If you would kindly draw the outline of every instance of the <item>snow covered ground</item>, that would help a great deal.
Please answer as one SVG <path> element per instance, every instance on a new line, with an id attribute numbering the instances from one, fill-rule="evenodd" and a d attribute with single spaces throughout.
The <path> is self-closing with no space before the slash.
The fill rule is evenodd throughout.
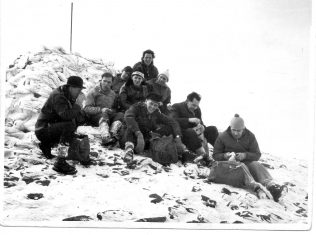
<path id="1" fill-rule="evenodd" d="M 169 167 L 163 167 L 141 156 L 136 156 L 138 164 L 136 169 L 128 169 L 122 159 L 122 150 L 118 149 L 110 150 L 100 146 L 99 140 L 95 138 L 91 143 L 91 152 L 90 156 L 94 164 L 88 167 L 83 166 L 74 161 L 68 161 L 77 167 L 78 173 L 72 176 L 65 176 L 52 170 L 52 166 L 55 160 L 46 160 L 40 153 L 36 141 L 27 146 L 17 146 L 13 148 L 5 148 L 4 171 L 4 191 L 2 219 L 2 223 L 6 225 L 34 225 L 89 226 L 140 227 L 144 226 L 173 227 L 183 228 L 187 227 L 210 228 L 227 224 L 249 225 L 255 225 L 256 229 L 271 224 L 278 224 L 273 228 L 290 228 L 294 226 L 307 226 L 309 219 L 308 183 L 307 166 L 306 162 L 296 159 L 287 160 L 267 154 L 263 155 L 261 159 L 272 175 L 278 182 L 287 184 L 289 191 L 279 204 L 271 200 L 260 200 L 252 193 L 246 190 L 232 187 L 227 185 L 210 183 L 205 179 L 198 177 L 194 170 L 197 166 L 193 164 L 182 165 L 180 162 Z M 158 224 L 145 225 L 138 222 L 162 222 Z M 89 222 L 66 222 L 68 221 L 91 221 Z"/>

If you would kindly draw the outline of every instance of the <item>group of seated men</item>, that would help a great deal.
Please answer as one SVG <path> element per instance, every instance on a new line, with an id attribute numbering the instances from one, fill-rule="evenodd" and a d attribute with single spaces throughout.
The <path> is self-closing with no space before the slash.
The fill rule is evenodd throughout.
<path id="1" fill-rule="evenodd" d="M 86 101 L 83 107 L 76 101 L 84 86 L 82 78 L 75 76 L 69 77 L 67 83 L 55 89 L 50 95 L 42 108 L 35 126 L 35 134 L 40 142 L 39 147 L 45 156 L 50 159 L 54 157 L 51 152 L 52 147 L 59 143 L 71 144 L 75 137 L 75 132 L 78 126 L 84 124 L 99 127 L 101 135 L 102 144 L 106 145 L 118 143 L 125 151 L 124 159 L 127 163 L 133 160 L 134 153 L 141 154 L 148 149 L 152 132 L 164 136 L 173 135 L 177 148 L 182 156 L 190 155 L 186 159 L 202 156 L 205 161 L 210 162 L 208 144 L 214 146 L 214 153 L 213 157 L 216 161 L 229 163 L 230 167 L 237 164 L 239 173 L 230 178 L 220 172 L 225 170 L 225 165 L 212 163 L 207 176 L 215 182 L 228 184 L 240 187 L 245 186 L 256 192 L 259 198 L 272 197 L 277 202 L 285 187 L 275 183 L 268 171 L 258 162 L 261 155 L 255 136 L 245 127 L 243 119 L 236 115 L 227 130 L 219 135 L 217 128 L 213 126 L 206 127 L 203 122 L 200 106 L 201 96 L 195 92 L 188 94 L 185 101 L 171 105 L 171 91 L 167 84 L 169 77 L 168 71 L 159 74 L 158 70 L 153 63 L 155 56 L 153 51 L 147 49 L 143 54 L 141 61 L 135 64 L 133 68 L 128 66 L 123 69 L 122 74 L 115 77 L 109 72 L 104 73 L 96 87 L 87 93 Z M 76 174 L 75 168 L 67 163 L 64 157 L 58 156 L 53 169 L 64 174 Z"/>

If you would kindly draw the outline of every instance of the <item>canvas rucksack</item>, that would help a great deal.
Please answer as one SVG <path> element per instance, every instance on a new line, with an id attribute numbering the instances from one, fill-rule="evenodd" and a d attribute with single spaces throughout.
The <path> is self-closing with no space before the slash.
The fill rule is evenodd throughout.
<path id="1" fill-rule="evenodd" d="M 149 152 L 150 156 L 153 160 L 153 161 L 157 162 L 161 164 L 165 164 L 176 163 L 178 160 L 178 154 L 175 142 L 172 135 L 168 135 L 170 136 L 157 137 L 153 137 L 150 141 L 150 148 Z"/>
<path id="2" fill-rule="evenodd" d="M 74 138 L 72 142 L 70 143 L 68 151 L 68 155 L 67 159 L 72 160 L 76 160 L 80 162 L 82 164 L 88 164 L 90 161 L 90 156 L 89 158 L 90 150 L 90 145 L 88 136 L 84 135 L 85 136 L 82 136 Z"/>

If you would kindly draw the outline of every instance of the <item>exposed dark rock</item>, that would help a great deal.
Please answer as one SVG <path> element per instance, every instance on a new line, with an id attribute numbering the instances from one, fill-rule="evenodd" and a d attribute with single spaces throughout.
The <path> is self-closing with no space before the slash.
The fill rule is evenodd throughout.
<path id="1" fill-rule="evenodd" d="M 144 218 L 134 221 L 136 222 L 166 222 L 166 218 L 165 216 L 163 217 L 158 217 Z"/>
<path id="2" fill-rule="evenodd" d="M 287 169 L 287 166 L 283 164 L 282 164 L 278 167 L 281 168 Z"/>
<path id="3" fill-rule="evenodd" d="M 90 156 L 93 157 L 97 158 L 99 156 L 98 152 L 90 152 Z"/>
<path id="4" fill-rule="evenodd" d="M 253 217 L 253 213 L 249 211 L 241 211 L 243 212 L 238 212 L 235 214 L 241 217 L 246 218 Z"/>
<path id="5" fill-rule="evenodd" d="M 41 179 L 37 177 L 33 177 L 25 176 L 22 178 L 23 182 L 24 180 L 26 184 L 28 184 L 34 182 L 35 180 L 39 180 Z"/>
<path id="6" fill-rule="evenodd" d="M 4 185 L 5 186 L 3 187 L 8 188 L 16 186 L 16 184 L 12 182 L 8 181 L 6 182 L 5 180 Z"/>
<path id="7" fill-rule="evenodd" d="M 27 195 L 27 198 L 30 199 L 34 200 L 38 200 L 44 197 L 42 193 L 31 193 Z"/>
<path id="8" fill-rule="evenodd" d="M 98 173 L 95 175 L 101 176 L 103 178 L 109 178 L 109 175 L 100 173 Z"/>
<path id="9" fill-rule="evenodd" d="M 255 215 L 263 221 L 265 221 L 271 223 L 271 216 L 269 215 L 263 215 L 257 214 L 259 215 Z"/>
<path id="10" fill-rule="evenodd" d="M 94 219 L 88 216 L 84 215 L 78 215 L 80 216 L 71 217 L 61 220 L 64 221 L 89 221 L 94 220 Z"/>
<path id="11" fill-rule="evenodd" d="M 201 196 L 203 202 L 204 200 L 204 203 L 203 204 L 209 207 L 215 208 L 217 203 L 215 200 L 213 200 L 206 196 L 202 195 Z"/>
<path id="12" fill-rule="evenodd" d="M 295 187 L 296 185 L 290 182 L 285 182 L 284 184 L 287 186 Z"/>
<path id="13" fill-rule="evenodd" d="M 238 223 L 243 224 L 243 222 L 241 221 L 234 221 L 233 224 L 237 224 Z"/>
<path id="14" fill-rule="evenodd" d="M 37 180 L 39 181 L 34 182 L 43 186 L 48 186 L 49 185 L 51 181 L 49 180 Z"/>
<path id="15" fill-rule="evenodd" d="M 4 181 L 19 181 L 19 178 L 14 176 L 10 176 L 12 177 L 6 177 L 5 176 Z"/>
<path id="16" fill-rule="evenodd" d="M 197 192 L 203 190 L 198 186 L 193 186 L 192 191 L 193 192 Z"/>
<path id="17" fill-rule="evenodd" d="M 149 196 L 150 198 L 154 198 L 155 199 L 151 200 L 151 203 L 156 203 L 154 204 L 159 203 L 164 200 L 162 198 L 162 197 L 157 194 L 150 194 Z"/>
<path id="18" fill-rule="evenodd" d="M 269 169 L 274 169 L 274 167 L 267 163 L 261 162 L 262 165 Z"/>

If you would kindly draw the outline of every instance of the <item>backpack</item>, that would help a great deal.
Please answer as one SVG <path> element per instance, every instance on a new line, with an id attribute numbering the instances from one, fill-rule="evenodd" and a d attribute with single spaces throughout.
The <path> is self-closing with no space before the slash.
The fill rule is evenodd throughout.
<path id="1" fill-rule="evenodd" d="M 83 135 L 75 138 L 73 140 L 70 144 L 68 150 L 68 155 L 67 159 L 72 160 L 76 160 L 80 162 L 80 163 L 84 165 L 89 163 L 90 161 L 90 156 L 89 158 L 90 150 L 90 146 L 89 139 L 87 135 Z"/>
<path id="2" fill-rule="evenodd" d="M 151 139 L 150 142 L 149 154 L 153 161 L 157 162 L 163 165 L 164 164 L 176 163 L 178 160 L 178 154 L 175 142 L 172 135 L 168 135 L 170 136 L 166 136 L 160 137 L 156 136 Z"/>

